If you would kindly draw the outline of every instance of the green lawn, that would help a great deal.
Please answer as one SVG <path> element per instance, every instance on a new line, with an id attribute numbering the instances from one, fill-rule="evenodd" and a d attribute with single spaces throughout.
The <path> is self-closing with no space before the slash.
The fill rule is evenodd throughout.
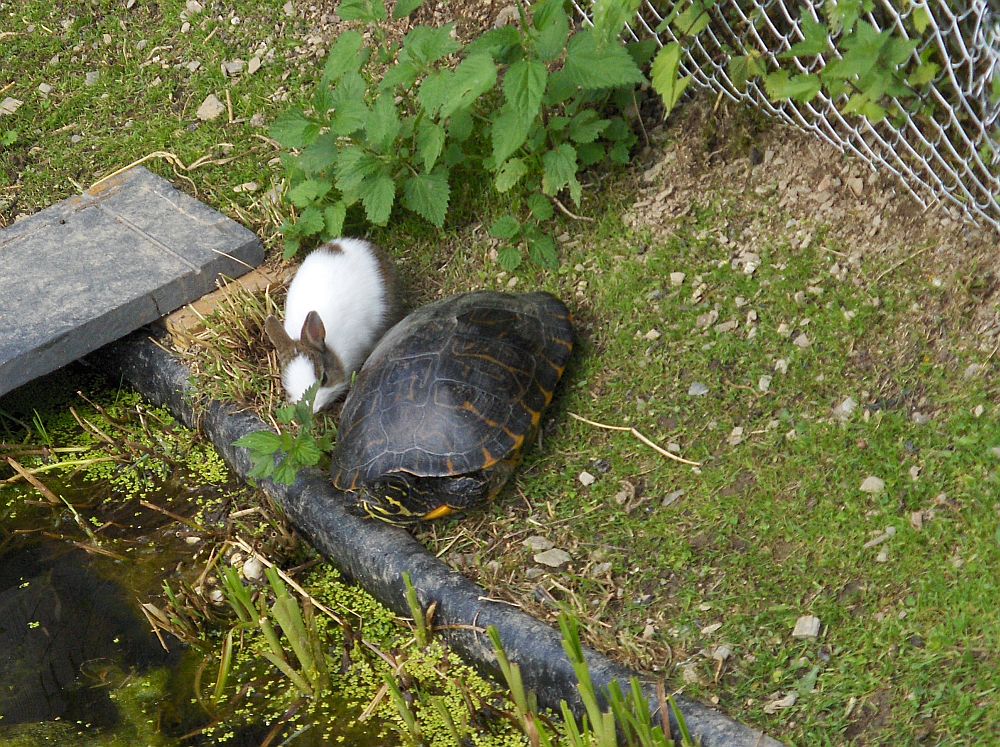
<path id="1" fill-rule="evenodd" d="M 469 518 L 420 530 L 428 545 L 498 595 L 552 619 L 555 599 L 578 611 L 591 644 L 629 663 L 663 672 L 671 684 L 793 744 L 986 743 L 1000 726 L 1000 543 L 997 357 L 978 335 L 997 307 L 993 257 L 943 256 L 929 249 L 966 229 L 924 216 L 918 244 L 907 223 L 888 221 L 885 230 L 898 238 L 878 255 L 868 254 L 866 237 L 847 238 L 834 220 L 779 206 L 781 194 L 718 181 L 714 190 L 690 191 L 684 216 L 658 218 L 634 206 L 643 184 L 639 167 L 589 186 L 581 211 L 597 222 L 563 220 L 560 272 L 519 269 L 515 289 L 547 288 L 568 301 L 578 321 L 581 343 L 541 439 L 498 504 Z M 109 172 L 156 151 L 172 152 L 187 167 L 201 157 L 234 160 L 176 173 L 179 185 L 274 241 L 275 214 L 263 194 L 282 178 L 276 150 L 250 118 L 272 119 L 290 101 L 301 100 L 313 74 L 310 35 L 330 40 L 318 18 L 286 17 L 280 1 L 212 3 L 181 33 L 183 2 L 140 3 L 124 12 L 120 2 L 91 2 L 70 15 L 40 0 L 0 5 L 0 95 L 25 102 L 14 115 L 0 118 L 0 137 L 13 142 L 0 152 L 0 226 L 75 192 Z M 496 247 L 484 229 L 504 206 L 498 196 L 468 193 L 456 219 L 441 234 L 408 217 L 372 235 L 397 255 L 414 300 L 479 287 L 512 287 L 491 256 Z M 703 465 L 697 469 L 666 459 L 627 433 L 604 430 L 570 416 L 631 427 Z M 538 567 L 522 540 L 541 534 L 574 557 L 563 570 Z M 657 152 L 702 147 L 697 127 L 669 128 Z M 200 123 L 195 112 L 210 92 L 225 103 L 227 90 L 234 115 Z M 226 79 L 221 62 L 259 54 L 263 63 L 257 72 Z M 817 640 L 795 640 L 790 633 L 804 614 L 822 621 Z M 766 128 L 745 136 L 779 148 L 783 137 Z M 859 490 L 869 475 L 885 481 L 880 493 Z M 748 273 L 742 249 L 752 246 L 760 265 Z M 169 178 L 176 172 L 159 157 L 147 165 Z M 850 396 L 858 406 L 845 418 L 833 411 Z M 255 192 L 233 192 L 246 181 L 259 184 Z M 722 158 L 733 164 L 747 154 L 728 151 Z M 584 470 L 597 478 L 589 487 L 578 480 Z M 812 241 L 799 241 L 801 226 L 810 226 Z M 101 76 L 87 87 L 87 71 Z"/>

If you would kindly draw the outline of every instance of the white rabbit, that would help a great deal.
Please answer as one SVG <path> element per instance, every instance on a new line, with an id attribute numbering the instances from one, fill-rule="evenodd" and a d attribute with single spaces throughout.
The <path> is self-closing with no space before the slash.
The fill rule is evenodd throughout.
<path id="1" fill-rule="evenodd" d="M 272 315 L 265 321 L 265 330 L 277 352 L 282 371 L 282 382 L 289 402 L 297 402 L 309 387 L 320 381 L 320 386 L 314 399 L 314 412 L 331 404 L 347 391 L 354 372 L 360 368 L 379 339 L 401 316 L 398 281 L 394 265 L 378 247 L 364 240 L 340 237 L 316 249 L 302 262 L 289 288 L 286 301 L 284 326 Z"/>

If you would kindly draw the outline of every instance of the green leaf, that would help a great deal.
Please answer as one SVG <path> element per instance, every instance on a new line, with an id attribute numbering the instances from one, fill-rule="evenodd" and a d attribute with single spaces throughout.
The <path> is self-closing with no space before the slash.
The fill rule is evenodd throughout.
<path id="1" fill-rule="evenodd" d="M 307 434 L 300 434 L 296 440 L 293 448 L 289 453 L 290 461 L 293 461 L 299 465 L 308 467 L 316 465 L 322 457 L 322 452 L 312 437 Z"/>
<path id="2" fill-rule="evenodd" d="M 384 91 L 392 90 L 401 86 L 408 89 L 414 84 L 419 75 L 419 71 L 415 63 L 399 61 L 389 69 L 379 84 L 379 90 Z"/>
<path id="3" fill-rule="evenodd" d="M 521 37 L 516 28 L 512 26 L 504 26 L 498 29 L 489 30 L 467 45 L 464 53 L 469 56 L 480 53 L 489 54 L 494 60 L 499 62 L 505 60 L 517 49 L 521 47 Z"/>
<path id="4" fill-rule="evenodd" d="M 442 103 L 439 111 L 441 118 L 447 118 L 451 113 L 469 106 L 481 95 L 495 86 L 497 75 L 497 68 L 491 57 L 485 54 L 479 54 L 464 59 L 449 77 L 448 83 L 449 91 L 446 99 Z"/>
<path id="5" fill-rule="evenodd" d="M 14 145 L 17 141 L 19 134 L 17 130 L 5 130 L 1 136 L 0 134 L 0 145 L 7 147 Z"/>
<path id="6" fill-rule="evenodd" d="M 432 173 L 415 175 L 410 177 L 404 182 L 402 203 L 404 207 L 416 213 L 435 226 L 439 228 L 443 225 L 449 201 L 450 193 L 447 177 L 447 172 L 442 166 L 438 166 Z"/>
<path id="7" fill-rule="evenodd" d="M 374 178 L 367 180 L 362 186 L 360 194 L 367 218 L 372 224 L 381 226 L 387 224 L 395 198 L 395 183 L 391 177 L 385 174 L 380 174 Z"/>
<path id="8" fill-rule="evenodd" d="M 532 60 L 522 60 L 511 65 L 506 74 L 503 84 L 505 99 L 514 112 L 524 120 L 533 121 L 538 115 L 546 85 L 548 74 L 546 67 L 540 62 Z"/>
<path id="9" fill-rule="evenodd" d="M 590 143 L 596 140 L 600 135 L 611 123 L 609 119 L 599 118 L 597 112 L 592 109 L 584 109 L 576 114 L 570 122 L 569 129 L 570 138 L 576 143 Z"/>
<path id="10" fill-rule="evenodd" d="M 711 20 L 709 9 L 715 5 L 715 0 L 693 0 L 690 6 L 674 20 L 672 24 L 677 33 L 683 36 L 696 36 L 707 28 Z"/>
<path id="11" fill-rule="evenodd" d="M 395 142 L 401 126 L 393 95 L 386 91 L 379 96 L 367 118 L 366 133 L 368 141 L 374 150 L 384 153 L 391 149 Z"/>
<path id="12" fill-rule="evenodd" d="M 543 171 L 542 188 L 544 193 L 554 197 L 563 187 L 569 187 L 575 203 L 579 203 L 580 186 L 576 178 L 577 166 L 575 149 L 568 143 L 564 143 L 547 152 L 543 157 Z"/>
<path id="13" fill-rule="evenodd" d="M 299 215 L 297 224 L 300 234 L 308 236 L 318 234 L 323 230 L 325 223 L 321 212 L 317 207 L 311 206 L 305 208 Z"/>
<path id="14" fill-rule="evenodd" d="M 299 183 L 289 191 L 288 196 L 289 201 L 294 205 L 301 208 L 305 207 L 327 194 L 333 186 L 329 181 L 310 179 Z"/>
<path id="15" fill-rule="evenodd" d="M 624 28 L 626 22 L 634 16 L 641 0 L 594 0 L 592 20 L 596 31 L 604 44 L 616 43 Z"/>
<path id="16" fill-rule="evenodd" d="M 260 430 L 248 434 L 233 442 L 233 445 L 241 447 L 250 451 L 252 456 L 257 455 L 273 455 L 280 447 L 280 436 L 272 431 L 268 430 Z"/>
<path id="17" fill-rule="evenodd" d="M 549 106 L 556 106 L 565 102 L 575 95 L 577 91 L 577 85 L 563 69 L 550 74 L 543 102 Z"/>
<path id="18" fill-rule="evenodd" d="M 908 78 L 909 85 L 916 87 L 922 86 L 933 81 L 936 77 L 940 69 L 939 65 L 933 62 L 929 62 L 920 65 Z"/>
<path id="19" fill-rule="evenodd" d="M 558 256 L 555 243 L 551 236 L 543 235 L 530 242 L 529 250 L 529 254 L 532 260 L 537 264 L 548 269 L 554 269 L 558 267 Z"/>
<path id="20" fill-rule="evenodd" d="M 880 105 L 864 93 L 852 95 L 847 103 L 842 108 L 843 113 L 852 113 L 861 115 L 873 123 L 877 123 L 885 119 L 888 113 L 885 108 Z"/>
<path id="21" fill-rule="evenodd" d="M 575 84 L 586 90 L 612 88 L 636 85 L 644 81 L 644 76 L 624 47 L 620 44 L 605 45 L 602 49 L 598 43 L 599 39 L 591 28 L 574 34 L 569 43 L 567 58 L 563 71 Z"/>
<path id="22" fill-rule="evenodd" d="M 497 172 L 495 183 L 497 190 L 502 193 L 511 189 L 528 172 L 528 168 L 520 158 L 512 158 L 503 163 Z"/>
<path id="23" fill-rule="evenodd" d="M 932 19 L 929 11 L 926 6 L 921 5 L 913 8 L 911 17 L 915 30 L 922 36 L 931 23 Z"/>
<path id="24" fill-rule="evenodd" d="M 448 99 L 451 94 L 450 79 L 452 75 L 452 71 L 444 70 L 427 76 L 420 85 L 417 95 L 418 100 L 428 115 L 436 117 L 440 109 Z"/>
<path id="25" fill-rule="evenodd" d="M 866 0 L 840 0 L 836 3 L 828 3 L 825 9 L 831 28 L 832 33 L 836 35 L 841 33 L 848 34 L 853 31 L 856 22 L 865 8 L 863 6 Z"/>
<path id="26" fill-rule="evenodd" d="M 664 103 L 665 115 L 669 114 L 678 102 L 691 81 L 690 77 L 679 77 L 681 47 L 679 43 L 674 42 L 664 46 L 654 60 L 651 70 L 652 87 L 661 97 Z"/>
<path id="27" fill-rule="evenodd" d="M 736 88 L 743 88 L 749 80 L 755 79 L 765 74 L 766 70 L 761 61 L 760 55 L 754 50 L 750 54 L 741 56 L 735 56 L 731 57 L 728 63 L 727 70 L 730 78 Z"/>
<path id="28" fill-rule="evenodd" d="M 343 193 L 358 193 L 363 182 L 378 170 L 378 163 L 374 157 L 358 146 L 349 146 L 342 149 L 340 157 L 336 163 L 334 169 L 336 176 L 336 185 Z"/>
<path id="29" fill-rule="evenodd" d="M 626 141 L 619 141 L 613 146 L 608 155 L 612 162 L 622 165 L 628 165 L 630 161 L 630 157 L 631 143 Z"/>
<path id="30" fill-rule="evenodd" d="M 534 218 L 539 221 L 545 221 L 551 219 L 554 214 L 554 209 L 550 200 L 543 195 L 538 193 L 534 193 L 528 198 L 527 203 L 529 210 Z"/>
<path id="31" fill-rule="evenodd" d="M 799 102 L 805 103 L 812 100 L 820 91 L 820 80 L 818 76 L 802 74 L 791 77 L 787 70 L 780 70 L 768 75 L 765 79 L 765 86 L 769 97 L 773 100 L 785 100 L 792 99 Z"/>
<path id="32" fill-rule="evenodd" d="M 285 148 L 302 148 L 312 142 L 319 133 L 320 129 L 319 125 L 309 119 L 299 109 L 291 109 L 278 116 L 271 126 L 269 135 Z"/>
<path id="33" fill-rule="evenodd" d="M 347 136 L 365 127 L 368 121 L 369 111 L 365 101 L 366 86 L 363 78 L 357 73 L 349 72 L 344 75 L 333 91 L 330 100 L 334 114 L 330 121 L 330 130 L 337 136 Z"/>
<path id="34" fill-rule="evenodd" d="M 392 14 L 392 18 L 396 20 L 409 16 L 411 14 L 422 4 L 423 0 L 398 0 Z"/>
<path id="35" fill-rule="evenodd" d="M 323 212 L 325 227 L 324 236 L 327 240 L 336 238 L 342 235 L 346 214 L 347 207 L 343 201 L 339 201 L 333 205 L 325 207 Z"/>
<path id="36" fill-rule="evenodd" d="M 418 159 L 423 162 L 424 171 L 429 173 L 433 168 L 441 154 L 446 140 L 446 133 L 442 126 L 424 118 L 419 124 L 416 135 L 416 154 Z"/>
<path id="37" fill-rule="evenodd" d="M 542 62 L 549 62 L 560 56 L 564 49 L 569 32 L 569 21 L 564 7 L 563 0 L 542 0 L 533 4 L 533 26 L 536 31 L 535 40 L 535 50 Z"/>
<path id="38" fill-rule="evenodd" d="M 493 150 L 493 163 L 502 163 L 514 153 L 525 141 L 529 133 L 533 122 L 523 118 L 506 105 L 495 118 L 492 126 L 491 135 Z"/>
<path id="39" fill-rule="evenodd" d="M 489 230 L 490 235 L 496 238 L 509 240 L 519 235 L 521 228 L 520 222 L 513 216 L 508 214 L 501 217 L 494 222 Z"/>
<path id="40" fill-rule="evenodd" d="M 450 137 L 457 143 L 465 142 L 473 133 L 475 124 L 469 108 L 465 108 L 452 113 L 447 129 Z"/>
<path id="41" fill-rule="evenodd" d="M 404 39 L 403 46 L 399 56 L 400 63 L 412 63 L 419 69 L 426 69 L 433 63 L 461 49 L 461 45 L 453 36 L 455 24 L 451 23 L 441 27 L 435 28 L 424 26 L 418 26 L 409 32 Z"/>
<path id="42" fill-rule="evenodd" d="M 779 59 L 791 59 L 796 57 L 813 56 L 827 52 L 829 47 L 828 38 L 829 34 L 826 26 L 813 20 L 807 14 L 803 13 L 801 19 L 801 28 L 803 35 L 803 40 L 791 46 L 788 51 L 778 55 Z"/>
<path id="43" fill-rule="evenodd" d="M 370 23 L 386 20 L 387 14 L 383 0 L 342 0 L 336 12 L 342 21 L 358 20 Z"/>
<path id="44" fill-rule="evenodd" d="M 283 258 L 287 260 L 292 258 L 299 251 L 301 244 L 299 239 L 286 236 L 284 244 Z"/>
<path id="45" fill-rule="evenodd" d="M 363 42 L 363 36 L 358 31 L 347 31 L 340 34 L 331 48 L 326 61 L 322 81 L 322 85 L 326 86 L 337 81 L 347 72 L 358 72 L 364 60 L 361 50 Z"/>
<path id="46" fill-rule="evenodd" d="M 328 132 L 319 135 L 313 142 L 302 150 L 298 158 L 299 165 L 307 174 L 314 175 L 324 174 L 336 161 L 338 157 L 337 137 Z"/>
<path id="47" fill-rule="evenodd" d="M 632 58 L 636 65 L 642 68 L 649 64 L 658 50 L 659 46 L 655 38 L 648 38 L 635 42 L 631 42 L 626 45 L 626 49 Z"/>
<path id="48" fill-rule="evenodd" d="M 595 142 L 591 143 L 580 144 L 577 149 L 579 162 L 584 167 L 590 166 L 600 162 L 606 157 L 606 149 L 604 145 L 600 143 Z"/>
<path id="49" fill-rule="evenodd" d="M 522 264 L 522 258 L 520 250 L 516 247 L 510 246 L 505 246 L 500 249 L 498 253 L 498 262 L 503 270 L 509 272 L 513 272 Z"/>

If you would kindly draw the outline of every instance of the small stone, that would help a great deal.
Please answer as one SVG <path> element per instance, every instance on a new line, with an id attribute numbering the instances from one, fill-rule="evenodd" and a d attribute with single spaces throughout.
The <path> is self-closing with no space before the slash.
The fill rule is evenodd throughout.
<path id="1" fill-rule="evenodd" d="M 909 514 L 909 521 L 912 528 L 917 531 L 921 531 L 924 523 L 924 516 L 922 511 L 914 511 Z"/>
<path id="2" fill-rule="evenodd" d="M 721 644 L 712 649 L 711 658 L 720 662 L 725 662 L 732 655 L 732 650 L 730 646 L 726 644 Z"/>
<path id="3" fill-rule="evenodd" d="M 790 708 L 795 705 L 798 696 L 796 691 L 791 691 L 781 698 L 771 701 L 764 705 L 763 711 L 768 715 L 772 715 L 780 710 Z"/>
<path id="4" fill-rule="evenodd" d="M 251 557 L 243 564 L 242 573 L 245 578 L 249 580 L 256 580 L 260 578 L 263 570 L 263 565 L 260 560 L 255 557 Z"/>
<path id="5" fill-rule="evenodd" d="M 185 66 L 191 73 L 196 72 L 201 66 L 201 62 L 196 60 L 188 62 Z"/>
<path id="6" fill-rule="evenodd" d="M 991 447 L 991 452 L 994 457 L 999 458 L 1000 458 L 1000 446 L 996 446 L 998 447 Z"/>
<path id="7" fill-rule="evenodd" d="M 583 486 L 587 487 L 593 484 L 596 480 L 595 476 L 589 472 L 583 470 L 578 476 L 578 480 Z"/>
<path id="8" fill-rule="evenodd" d="M 535 552 L 541 552 L 552 548 L 554 545 L 552 541 L 545 537 L 537 535 L 526 537 L 521 544 Z"/>
<path id="9" fill-rule="evenodd" d="M 258 128 L 262 128 L 266 126 L 266 118 L 260 113 L 256 113 L 249 119 L 249 124 L 253 127 Z"/>
<path id="10" fill-rule="evenodd" d="M 213 94 L 209 94 L 202 103 L 198 109 L 196 115 L 201 121 L 210 121 L 215 119 L 225 111 L 225 105 Z"/>
<path id="11" fill-rule="evenodd" d="M 963 373 L 963 379 L 971 379 L 975 377 L 979 374 L 982 369 L 981 365 L 976 363 L 972 363 L 966 368 Z"/>
<path id="12" fill-rule="evenodd" d="M 717 310 L 713 309 L 698 316 L 696 320 L 696 325 L 698 328 L 705 329 L 712 325 L 717 321 L 719 314 Z"/>
<path id="13" fill-rule="evenodd" d="M 546 574 L 546 572 L 544 569 L 536 567 L 529 567 L 525 572 L 525 576 L 527 580 L 535 580 Z"/>
<path id="14" fill-rule="evenodd" d="M 204 8 L 201 3 L 196 0 L 187 0 L 185 8 L 189 16 L 193 16 L 198 14 L 202 12 Z"/>
<path id="15" fill-rule="evenodd" d="M 682 272 L 671 272 L 669 276 L 671 284 L 674 286 L 679 286 L 683 284 L 686 277 L 686 274 Z"/>
<path id="16" fill-rule="evenodd" d="M 6 97 L 0 104 L 0 115 L 13 115 L 23 103 L 23 102 L 12 97 Z"/>
<path id="17" fill-rule="evenodd" d="M 644 640 L 648 640 L 652 639 L 656 632 L 656 627 L 651 623 L 647 623 L 641 635 Z"/>
<path id="18" fill-rule="evenodd" d="M 113 40 L 111 35 L 107 33 L 103 33 L 102 38 L 103 42 L 107 45 L 111 44 Z"/>
<path id="19" fill-rule="evenodd" d="M 573 558 L 565 551 L 557 548 L 553 548 L 534 555 L 533 559 L 535 562 L 545 566 L 558 568 L 570 562 Z"/>
<path id="20" fill-rule="evenodd" d="M 654 341 L 660 338 L 661 334 L 656 328 L 651 329 L 643 336 L 645 340 L 650 341 Z"/>
<path id="21" fill-rule="evenodd" d="M 709 388 L 705 384 L 696 381 L 691 384 L 687 393 L 690 396 L 704 396 L 709 392 Z"/>
<path id="22" fill-rule="evenodd" d="M 880 550 L 875 559 L 879 563 L 886 563 L 888 560 L 888 552 L 886 548 Z"/>
<path id="23" fill-rule="evenodd" d="M 149 43 L 147 39 L 141 39 L 136 43 L 135 48 L 137 51 L 141 51 L 147 47 Z"/>
<path id="24" fill-rule="evenodd" d="M 772 376 L 768 375 L 763 375 L 759 377 L 758 384 L 758 389 L 762 392 L 768 392 L 770 388 L 772 381 Z"/>
<path id="25" fill-rule="evenodd" d="M 788 324 L 781 322 L 778 326 L 776 331 L 779 336 L 784 338 L 788 338 L 791 336 L 792 330 Z"/>
<path id="26" fill-rule="evenodd" d="M 201 537 L 196 535 L 190 535 L 184 538 L 187 544 L 192 545 L 199 543 L 201 541 Z"/>
<path id="27" fill-rule="evenodd" d="M 261 68 L 262 64 L 260 57 L 255 55 L 249 61 L 247 65 L 247 72 L 252 75 L 258 71 Z"/>
<path id="28" fill-rule="evenodd" d="M 44 95 L 48 95 L 53 90 L 52 86 L 48 84 L 43 82 L 38 85 L 38 91 Z"/>
<path id="29" fill-rule="evenodd" d="M 801 333 L 793 340 L 793 344 L 803 349 L 810 347 L 811 343 L 808 337 L 805 333 Z"/>
<path id="30" fill-rule="evenodd" d="M 224 594 L 222 590 L 218 588 L 213 588 L 209 593 L 209 600 L 215 604 L 220 604 L 225 600 Z"/>
<path id="31" fill-rule="evenodd" d="M 241 74 L 246 67 L 246 62 L 241 59 L 233 59 L 235 60 L 225 61 L 221 65 L 223 74 L 229 77 L 235 77 Z"/>
<path id="32" fill-rule="evenodd" d="M 848 420 L 856 409 L 858 404 L 852 397 L 847 397 L 840 403 L 833 408 L 833 414 L 837 419 L 845 421 Z"/>
<path id="33" fill-rule="evenodd" d="M 918 411 L 914 411 L 911 415 L 911 419 L 914 424 L 919 425 L 924 425 L 928 424 L 931 420 L 930 416 L 922 412 Z"/>
<path id="34" fill-rule="evenodd" d="M 77 134 L 73 134 L 70 138 L 70 142 L 74 144 L 76 144 L 82 141 L 83 137 L 81 135 Z"/>
<path id="35" fill-rule="evenodd" d="M 747 305 L 749 302 L 745 297 L 739 296 L 734 297 L 734 302 L 737 308 L 741 308 Z"/>
<path id="36" fill-rule="evenodd" d="M 712 634 L 719 630 L 723 625 L 722 621 L 717 623 L 714 623 L 704 627 L 701 630 L 701 634 L 707 636 Z"/>
<path id="37" fill-rule="evenodd" d="M 744 427 L 734 427 L 727 439 L 727 442 L 732 446 L 736 446 L 743 442 L 744 438 Z"/>
<path id="38" fill-rule="evenodd" d="M 979 418 L 985 413 L 985 408 L 981 403 L 973 409 L 973 413 L 974 417 Z"/>
<path id="39" fill-rule="evenodd" d="M 246 182 L 236 186 L 232 189 L 236 193 L 250 193 L 254 192 L 259 189 L 259 185 L 255 182 Z"/>
<path id="40" fill-rule="evenodd" d="M 851 177 L 846 180 L 847 186 L 856 197 L 862 197 L 864 186 L 863 180 L 857 177 Z"/>
<path id="41" fill-rule="evenodd" d="M 685 491 L 681 489 L 672 492 L 667 495 L 663 500 L 660 506 L 666 507 L 671 505 L 677 501 L 681 497 L 685 494 Z"/>
<path id="42" fill-rule="evenodd" d="M 688 684 L 702 684 L 702 678 L 698 672 L 696 664 L 692 662 L 682 668 L 682 681 Z"/>
<path id="43" fill-rule="evenodd" d="M 730 320 L 719 324 L 714 327 L 715 331 L 719 333 L 727 333 L 733 331 L 738 328 L 739 324 L 738 320 Z"/>
<path id="44" fill-rule="evenodd" d="M 85 76 L 85 85 L 89 87 L 96 85 L 100 77 L 100 71 L 88 71 Z"/>
<path id="45" fill-rule="evenodd" d="M 807 639 L 816 639 L 820 630 L 821 622 L 819 618 L 811 615 L 805 615 L 798 618 L 792 632 L 792 637 L 800 640 Z"/>
<path id="46" fill-rule="evenodd" d="M 604 561 L 594 566 L 591 570 L 591 576 L 597 577 L 598 576 L 603 576 L 609 573 L 612 568 L 612 563 L 608 561 Z"/>
<path id="47" fill-rule="evenodd" d="M 867 476 L 858 489 L 864 492 L 873 494 L 882 492 L 885 488 L 885 484 L 883 480 L 875 476 Z"/>
<path id="48" fill-rule="evenodd" d="M 788 361 L 785 359 L 779 359 L 775 361 L 774 370 L 778 373 L 787 374 L 788 370 Z"/>
<path id="49" fill-rule="evenodd" d="M 191 30 L 191 25 L 189 21 L 184 21 L 181 26 L 180 30 L 182 34 L 186 34 Z"/>
<path id="50" fill-rule="evenodd" d="M 292 0 L 288 0 L 283 6 L 283 11 L 285 15 L 290 17 L 295 15 L 295 8 L 294 4 Z"/>
<path id="51" fill-rule="evenodd" d="M 918 481 L 920 474 L 920 467 L 917 465 L 912 465 L 909 470 L 909 474 L 912 481 Z"/>

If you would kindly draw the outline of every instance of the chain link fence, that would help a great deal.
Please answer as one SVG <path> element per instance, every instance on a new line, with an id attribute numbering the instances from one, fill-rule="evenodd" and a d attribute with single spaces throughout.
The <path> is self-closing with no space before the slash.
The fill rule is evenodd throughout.
<path id="1" fill-rule="evenodd" d="M 822 91 L 809 103 L 771 102 L 759 78 L 737 86 L 727 71 L 730 57 L 758 53 L 768 72 L 780 69 L 776 58 L 804 38 L 801 19 L 804 14 L 818 23 L 822 3 L 815 0 L 719 0 L 707 11 L 712 16 L 708 27 L 696 36 L 679 39 L 671 25 L 656 33 L 675 2 L 645 0 L 626 32 L 635 40 L 653 37 L 661 44 L 680 40 L 685 51 L 681 64 L 682 74 L 691 76 L 695 85 L 716 90 L 734 101 L 748 103 L 800 129 L 814 134 L 844 152 L 848 150 L 874 168 L 886 168 L 898 177 L 925 209 L 942 199 L 952 202 L 967 218 L 1000 231 L 1000 103 L 993 92 L 1000 73 L 1000 4 L 995 0 L 874 0 L 872 11 L 861 15 L 878 31 L 890 30 L 904 39 L 914 38 L 914 12 L 927 24 L 912 54 L 915 64 L 931 59 L 941 67 L 926 89 L 920 112 L 873 123 L 862 117 L 841 113 L 848 96 L 832 98 Z M 797 73 L 816 73 L 840 54 L 835 51 L 814 58 L 782 60 L 781 68 Z M 589 3 L 573 1 L 577 12 L 587 21 Z"/>

